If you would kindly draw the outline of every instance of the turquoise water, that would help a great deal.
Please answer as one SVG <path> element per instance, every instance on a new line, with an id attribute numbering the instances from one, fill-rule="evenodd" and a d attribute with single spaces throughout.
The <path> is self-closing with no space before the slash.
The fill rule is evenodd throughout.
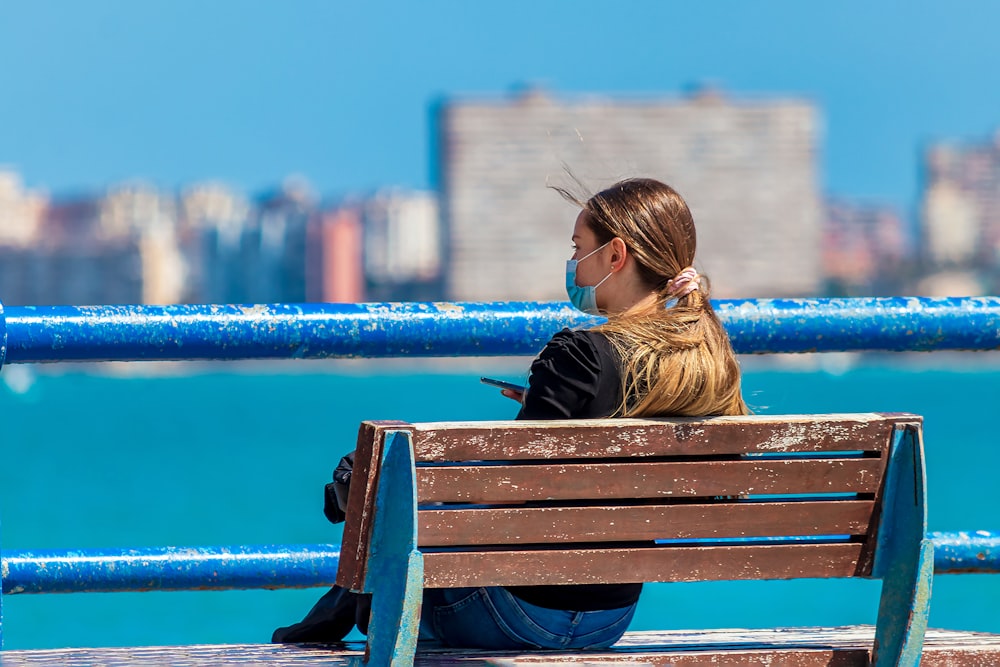
<path id="1" fill-rule="evenodd" d="M 514 415 L 514 405 L 477 382 L 478 373 L 414 370 L 365 376 L 357 366 L 302 365 L 312 373 L 256 375 L 233 371 L 183 377 L 125 378 L 70 373 L 38 376 L 13 391 L 0 382 L 3 456 L 0 460 L 0 546 L 6 549 L 337 542 L 340 534 L 321 515 L 321 490 L 339 456 L 352 446 L 361 419 L 445 420 L 503 419 Z M 745 396 L 757 412 L 905 411 L 924 414 L 928 470 L 931 530 L 1000 529 L 997 498 L 1000 446 L 991 418 L 997 401 L 1000 370 L 958 372 L 860 368 L 843 373 L 751 371 L 745 377 Z M 318 590 L 4 596 L 3 603 L 4 648 L 23 648 L 267 641 L 273 627 L 299 619 L 318 595 Z M 647 585 L 633 629 L 873 623 L 879 585 L 864 581 L 793 581 Z M 931 618 L 932 626 L 1000 632 L 1000 575 L 951 575 L 936 579 Z M 506 375 L 517 378 L 520 369 L 512 366 Z"/>

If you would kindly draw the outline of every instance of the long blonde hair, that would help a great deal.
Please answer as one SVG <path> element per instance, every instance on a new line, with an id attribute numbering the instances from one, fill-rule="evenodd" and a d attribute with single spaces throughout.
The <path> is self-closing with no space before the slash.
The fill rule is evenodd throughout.
<path id="1" fill-rule="evenodd" d="M 652 179 L 637 178 L 622 181 L 584 200 L 561 187 L 553 188 L 585 211 L 584 219 L 601 244 L 620 237 L 635 261 L 640 279 L 656 296 L 655 301 L 609 317 L 608 322 L 594 329 L 606 335 L 623 362 L 623 403 L 618 412 L 623 416 L 687 416 L 740 415 L 749 413 L 741 395 L 739 366 L 727 335 L 710 304 L 708 280 L 702 277 L 698 288 L 675 299 L 677 291 L 671 281 L 694 262 L 696 235 L 692 214 L 682 197 L 672 187 Z"/>

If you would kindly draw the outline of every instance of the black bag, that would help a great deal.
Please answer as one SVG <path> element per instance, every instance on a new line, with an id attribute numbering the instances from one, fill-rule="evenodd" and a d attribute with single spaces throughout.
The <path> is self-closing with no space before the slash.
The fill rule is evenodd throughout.
<path id="1" fill-rule="evenodd" d="M 324 514 L 329 521 L 335 524 L 345 521 L 354 457 L 353 451 L 341 458 L 332 475 L 333 481 L 325 485 L 324 504 Z"/>

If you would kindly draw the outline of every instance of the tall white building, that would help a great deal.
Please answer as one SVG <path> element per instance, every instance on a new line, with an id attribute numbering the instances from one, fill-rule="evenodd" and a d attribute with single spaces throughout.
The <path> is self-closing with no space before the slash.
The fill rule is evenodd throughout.
<path id="1" fill-rule="evenodd" d="M 1000 268 L 1000 130 L 991 140 L 969 144 L 942 143 L 934 145 L 928 150 L 926 158 L 926 184 L 922 204 L 923 252 L 933 267 L 948 269 L 976 269 L 997 272 Z"/>
<path id="2" fill-rule="evenodd" d="M 365 239 L 365 271 L 369 278 L 379 282 L 402 282 L 433 279 L 438 275 L 441 260 L 439 218 L 437 200 L 432 192 L 406 192 L 390 189 L 381 191 L 365 202 L 364 211 Z"/>
<path id="3" fill-rule="evenodd" d="M 101 202 L 99 217 L 99 232 L 104 240 L 137 239 L 142 269 L 142 302 L 148 304 L 173 304 L 183 301 L 187 268 L 179 243 L 179 223 L 176 197 L 148 185 L 139 183 L 120 186 L 110 189 Z"/>
<path id="4" fill-rule="evenodd" d="M 24 247 L 34 244 L 41 229 L 42 220 L 48 201 L 47 197 L 42 193 L 29 191 L 25 188 L 21 178 L 17 172 L 0 168 L 0 245 Z"/>
<path id="5" fill-rule="evenodd" d="M 459 300 L 564 300 L 564 265 L 571 253 L 570 235 L 577 212 L 546 185 L 569 185 L 566 168 L 596 191 L 626 177 L 648 176 L 671 184 L 689 201 L 698 231 L 698 268 L 712 279 L 714 297 L 799 296 L 816 294 L 821 288 L 821 201 L 818 191 L 817 156 L 820 128 L 815 106 L 802 100 L 764 99 L 728 99 L 711 90 L 680 99 L 614 99 L 607 97 L 555 98 L 535 89 L 511 98 L 447 100 L 439 109 L 438 130 L 443 213 L 448 237 L 447 296 Z"/>
<path id="6" fill-rule="evenodd" d="M 363 202 L 364 243 L 364 270 L 371 297 L 375 299 L 398 298 L 425 300 L 429 298 L 440 298 L 439 282 L 442 262 L 441 229 L 437 197 L 433 193 L 385 189 Z"/>
<path id="7" fill-rule="evenodd" d="M 934 265 L 966 265 L 972 263 L 979 249 L 981 215 L 975 200 L 962 191 L 955 183 L 941 182 L 933 185 L 926 191 L 923 202 L 924 238 L 926 254 Z"/>

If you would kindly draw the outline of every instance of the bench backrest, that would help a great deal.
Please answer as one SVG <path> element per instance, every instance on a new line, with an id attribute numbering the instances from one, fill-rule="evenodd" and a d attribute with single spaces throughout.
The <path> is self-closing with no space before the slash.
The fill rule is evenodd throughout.
<path id="1" fill-rule="evenodd" d="M 415 461 L 418 547 L 424 558 L 424 587 L 437 587 L 872 576 L 891 445 L 904 431 L 919 440 L 920 418 L 912 414 L 871 414 L 720 417 L 700 419 L 442 423 L 365 422 L 360 429 L 337 583 L 356 590 L 363 590 L 385 434 L 407 433 Z"/>

